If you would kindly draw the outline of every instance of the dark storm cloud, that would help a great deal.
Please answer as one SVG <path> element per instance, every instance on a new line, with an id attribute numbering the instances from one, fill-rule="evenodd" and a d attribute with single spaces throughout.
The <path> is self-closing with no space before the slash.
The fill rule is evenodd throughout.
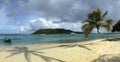
<path id="1" fill-rule="evenodd" d="M 100 8 L 104 11 L 107 10 L 109 11 L 109 15 L 108 17 L 119 19 L 118 16 L 119 15 L 120 15 L 119 11 L 120 9 L 119 10 L 120 1 L 118 0 L 113 0 L 115 1 L 111 0 L 103 0 L 105 1 L 101 0 L 91 0 L 93 1 L 89 0 L 30 0 L 26 3 L 21 3 L 21 5 L 22 7 L 27 9 L 28 10 L 33 10 L 38 12 L 40 16 L 48 18 L 55 17 L 61 19 L 61 21 L 69 22 L 74 21 L 72 22 L 79 21 L 85 19 L 87 14 L 96 8 Z M 116 17 L 114 16 L 112 15 L 116 15 Z"/>
<path id="2" fill-rule="evenodd" d="M 78 8 L 79 6 L 76 5 L 80 3 L 76 3 L 80 0 L 39 0 L 33 1 L 35 0 L 29 0 L 27 4 L 22 4 L 22 6 L 27 8 L 29 10 L 33 10 L 38 11 L 40 16 L 48 18 L 55 17 L 61 19 L 63 21 L 75 21 L 83 17 L 79 16 L 81 15 L 80 12 L 82 12 L 86 11 L 87 8 L 80 8 L 82 7 Z"/>

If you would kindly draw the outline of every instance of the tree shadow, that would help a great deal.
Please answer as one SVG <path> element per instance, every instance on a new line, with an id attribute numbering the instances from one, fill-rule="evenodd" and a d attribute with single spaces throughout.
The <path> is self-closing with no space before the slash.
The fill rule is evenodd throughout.
<path id="1" fill-rule="evenodd" d="M 109 41 L 120 41 L 120 38 L 109 38 Z M 106 41 L 108 40 L 104 40 L 102 41 Z"/>
<path id="2" fill-rule="evenodd" d="M 56 46 L 49 47 L 38 49 L 39 50 L 48 49 L 61 47 L 65 48 L 69 48 L 78 47 L 83 48 L 90 51 L 92 50 L 85 45 L 94 45 L 94 43 L 88 43 L 86 44 L 71 44 L 67 45 L 69 44 Z"/>
<path id="3" fill-rule="evenodd" d="M 83 48 L 90 51 L 91 49 L 85 46 L 88 45 L 94 45 L 94 43 L 88 43 L 86 44 L 71 44 L 67 45 L 69 44 L 63 45 L 55 46 L 43 48 L 31 50 L 27 47 L 16 47 L 12 50 L 8 50 L 5 52 L 9 52 L 12 53 L 4 58 L 8 58 L 18 54 L 24 53 L 24 56 L 27 61 L 27 62 L 31 62 L 30 58 L 30 54 L 37 56 L 41 58 L 46 62 L 51 62 L 53 60 L 60 62 L 67 62 L 65 61 L 51 57 L 49 57 L 42 54 L 45 54 L 45 52 L 41 52 L 37 50 L 41 50 L 48 49 L 61 47 L 66 48 L 78 47 Z"/>
<path id="4" fill-rule="evenodd" d="M 100 56 L 96 59 L 90 62 L 120 62 L 120 58 L 119 54 L 104 54 L 106 55 L 102 55 Z"/>
<path id="5" fill-rule="evenodd" d="M 67 62 L 59 59 L 58 59 L 50 57 L 43 55 L 41 55 L 45 53 L 44 52 L 40 52 L 36 50 L 29 50 L 29 48 L 27 47 L 16 47 L 12 50 L 5 51 L 8 52 L 12 53 L 4 58 L 8 58 L 18 54 L 24 53 L 24 56 L 27 61 L 27 62 L 31 62 L 30 58 L 30 54 L 37 56 L 41 58 L 46 62 L 51 62 L 53 60 L 60 62 Z"/>

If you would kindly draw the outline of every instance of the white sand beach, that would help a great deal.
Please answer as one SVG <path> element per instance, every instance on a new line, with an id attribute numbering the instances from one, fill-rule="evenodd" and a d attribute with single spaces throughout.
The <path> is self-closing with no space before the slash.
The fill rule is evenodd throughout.
<path id="1" fill-rule="evenodd" d="M 0 62 L 61 62 L 59 61 L 63 62 L 61 61 L 66 62 L 91 62 L 99 57 L 99 56 L 104 55 L 111 54 L 116 55 L 120 54 L 120 41 L 106 41 L 102 39 L 96 39 L 98 40 L 94 40 L 82 42 L 71 43 L 59 44 L 50 44 L 38 45 L 40 44 L 34 45 L 29 45 L 25 47 L 28 47 L 28 49 L 34 51 L 34 50 L 37 51 L 36 53 L 40 54 L 38 55 L 39 56 L 35 55 L 29 53 L 28 57 L 30 58 L 28 59 L 26 59 L 24 53 L 21 53 L 17 52 L 20 54 L 14 54 L 10 56 L 9 56 L 12 52 L 16 52 L 14 51 L 5 52 L 8 50 L 13 50 L 15 46 L 9 47 L 1 47 L 0 50 L 1 50 L 0 53 Z M 41 59 L 40 55 L 43 55 Z M 41 52 L 41 53 L 37 53 L 39 52 Z M 43 51 L 45 53 L 42 53 Z M 21 52 L 23 52 L 22 50 Z M 7 57 L 8 56 L 10 57 Z M 46 57 L 43 57 L 44 56 Z"/>

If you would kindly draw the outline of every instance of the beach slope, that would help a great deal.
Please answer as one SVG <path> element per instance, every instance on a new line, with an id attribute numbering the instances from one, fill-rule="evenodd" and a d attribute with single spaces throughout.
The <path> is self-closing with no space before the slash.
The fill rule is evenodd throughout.
<path id="1" fill-rule="evenodd" d="M 96 39 L 98 40 L 93 40 L 82 42 L 71 43 L 59 44 L 46 44 L 42 45 L 36 44 L 38 45 L 33 45 L 23 46 L 25 47 L 20 46 L 16 48 L 14 47 L 16 46 L 6 47 L 1 47 L 0 50 L 0 62 L 100 62 L 104 61 L 108 62 L 112 62 L 112 60 L 117 60 L 116 62 L 120 60 L 119 58 L 120 58 L 119 56 L 120 52 L 120 41 L 107 41 L 103 39 Z"/>

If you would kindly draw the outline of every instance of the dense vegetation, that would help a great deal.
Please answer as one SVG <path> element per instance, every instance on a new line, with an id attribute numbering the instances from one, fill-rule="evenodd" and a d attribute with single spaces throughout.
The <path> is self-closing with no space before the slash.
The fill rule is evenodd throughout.
<path id="1" fill-rule="evenodd" d="M 120 32 L 120 19 L 113 27 L 112 33 L 113 32 Z"/>
<path id="2" fill-rule="evenodd" d="M 81 34 L 81 32 L 75 32 L 70 30 L 60 29 L 41 29 L 39 30 L 38 30 L 32 33 L 33 34 L 71 34 L 72 33 Z"/>

